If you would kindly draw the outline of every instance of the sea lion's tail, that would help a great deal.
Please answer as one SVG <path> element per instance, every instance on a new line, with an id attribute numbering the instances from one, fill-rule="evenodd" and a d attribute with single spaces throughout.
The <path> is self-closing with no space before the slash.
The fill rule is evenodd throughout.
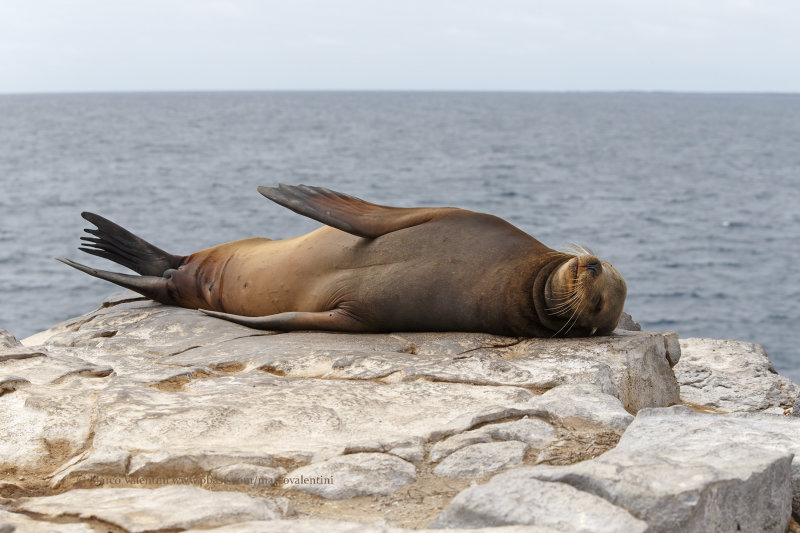
<path id="1" fill-rule="evenodd" d="M 116 273 L 92 268 L 69 260 L 56 258 L 60 261 L 86 273 L 132 290 L 162 303 L 170 303 L 171 299 L 167 292 L 167 280 L 164 276 L 168 270 L 178 268 L 184 258 L 180 256 L 170 254 L 158 248 L 111 221 L 93 213 L 83 212 L 81 216 L 98 228 L 83 230 L 95 237 L 81 237 L 82 245 L 79 249 L 87 253 L 108 259 L 137 272 L 140 276 Z"/>

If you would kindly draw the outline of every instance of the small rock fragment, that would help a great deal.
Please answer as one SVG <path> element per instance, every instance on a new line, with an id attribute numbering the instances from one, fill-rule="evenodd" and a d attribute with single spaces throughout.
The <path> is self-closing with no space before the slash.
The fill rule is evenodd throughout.
<path id="1" fill-rule="evenodd" d="M 416 479 L 416 469 L 414 465 L 395 456 L 382 453 L 353 453 L 298 468 L 284 477 L 284 488 L 299 490 L 331 499 L 343 499 L 366 495 L 388 495 Z"/>
<path id="2" fill-rule="evenodd" d="M 531 479 L 518 470 L 513 470 L 495 477 L 486 484 L 468 488 L 457 495 L 448 506 L 428 527 L 433 528 L 473 528 L 520 524 L 551 527 L 560 531 L 580 533 L 646 533 L 649 529 L 646 523 L 633 517 L 629 512 L 608 502 L 602 498 L 576 489 L 564 483 L 546 482 Z"/>
<path id="3" fill-rule="evenodd" d="M 792 408 L 800 391 L 800 387 L 789 379 L 776 373 L 763 348 L 759 345 L 740 341 L 690 338 L 680 340 L 682 356 L 680 362 L 673 369 L 680 386 L 680 397 L 682 402 L 701 406 L 724 412 L 764 412 L 782 415 Z"/>
<path id="4" fill-rule="evenodd" d="M 507 442 L 492 442 L 475 444 L 459 449 L 447 457 L 434 469 L 434 473 L 440 477 L 463 478 L 482 477 L 512 467 L 521 465 L 529 444 L 517 441 L 509 441 Z"/>
<path id="5" fill-rule="evenodd" d="M 77 489 L 53 496 L 22 498 L 16 504 L 17 509 L 50 517 L 76 516 L 87 519 L 96 518 L 115 525 L 132 533 L 169 529 L 180 530 L 192 527 L 210 527 L 251 520 L 273 520 L 281 517 L 280 509 L 273 501 L 262 498 L 254 498 L 242 493 L 205 490 L 194 486 L 173 485 L 156 489 L 120 488 Z"/>

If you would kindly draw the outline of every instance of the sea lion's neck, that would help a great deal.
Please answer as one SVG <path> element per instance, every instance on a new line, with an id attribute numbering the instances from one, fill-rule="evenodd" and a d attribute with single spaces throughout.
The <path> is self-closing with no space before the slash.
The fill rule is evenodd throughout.
<path id="1" fill-rule="evenodd" d="M 544 291 L 550 275 L 560 266 L 570 259 L 571 255 L 555 251 L 543 247 L 545 251 L 538 249 L 534 254 L 524 257 L 501 277 L 506 285 L 497 291 L 507 298 L 501 322 L 509 329 L 504 335 L 531 337 L 552 337 L 564 323 L 547 314 L 547 305 Z"/>
<path id="2" fill-rule="evenodd" d="M 546 329 L 545 334 L 540 334 L 536 336 L 554 336 L 564 325 L 565 321 L 552 315 L 548 311 L 549 306 L 546 291 L 551 290 L 550 284 L 553 276 L 558 268 L 571 259 L 574 256 L 563 253 L 555 253 L 537 271 L 532 284 L 530 292 L 533 312 L 538 326 Z"/>

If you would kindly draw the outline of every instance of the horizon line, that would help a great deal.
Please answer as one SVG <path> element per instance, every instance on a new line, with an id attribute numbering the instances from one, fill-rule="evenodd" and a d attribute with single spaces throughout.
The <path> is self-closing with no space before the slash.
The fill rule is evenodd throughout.
<path id="1" fill-rule="evenodd" d="M 800 91 L 760 90 L 683 90 L 661 89 L 566 89 L 562 90 L 554 89 L 378 89 L 305 89 L 298 89 L 122 89 L 100 90 L 72 90 L 0 91 L 0 97 L 5 96 L 114 95 L 137 94 L 206 94 L 229 93 L 410 93 L 449 94 L 464 93 L 477 94 L 481 93 L 492 94 L 630 94 L 655 95 L 659 94 L 686 95 L 754 95 L 795 96 L 800 95 Z"/>

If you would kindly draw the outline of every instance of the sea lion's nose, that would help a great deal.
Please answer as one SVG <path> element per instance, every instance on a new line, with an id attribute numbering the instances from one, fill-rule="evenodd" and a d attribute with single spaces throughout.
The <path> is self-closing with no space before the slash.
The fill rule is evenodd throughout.
<path id="1" fill-rule="evenodd" d="M 585 268 L 591 271 L 596 275 L 599 274 L 602 269 L 601 263 L 598 261 L 591 261 L 585 265 Z"/>

